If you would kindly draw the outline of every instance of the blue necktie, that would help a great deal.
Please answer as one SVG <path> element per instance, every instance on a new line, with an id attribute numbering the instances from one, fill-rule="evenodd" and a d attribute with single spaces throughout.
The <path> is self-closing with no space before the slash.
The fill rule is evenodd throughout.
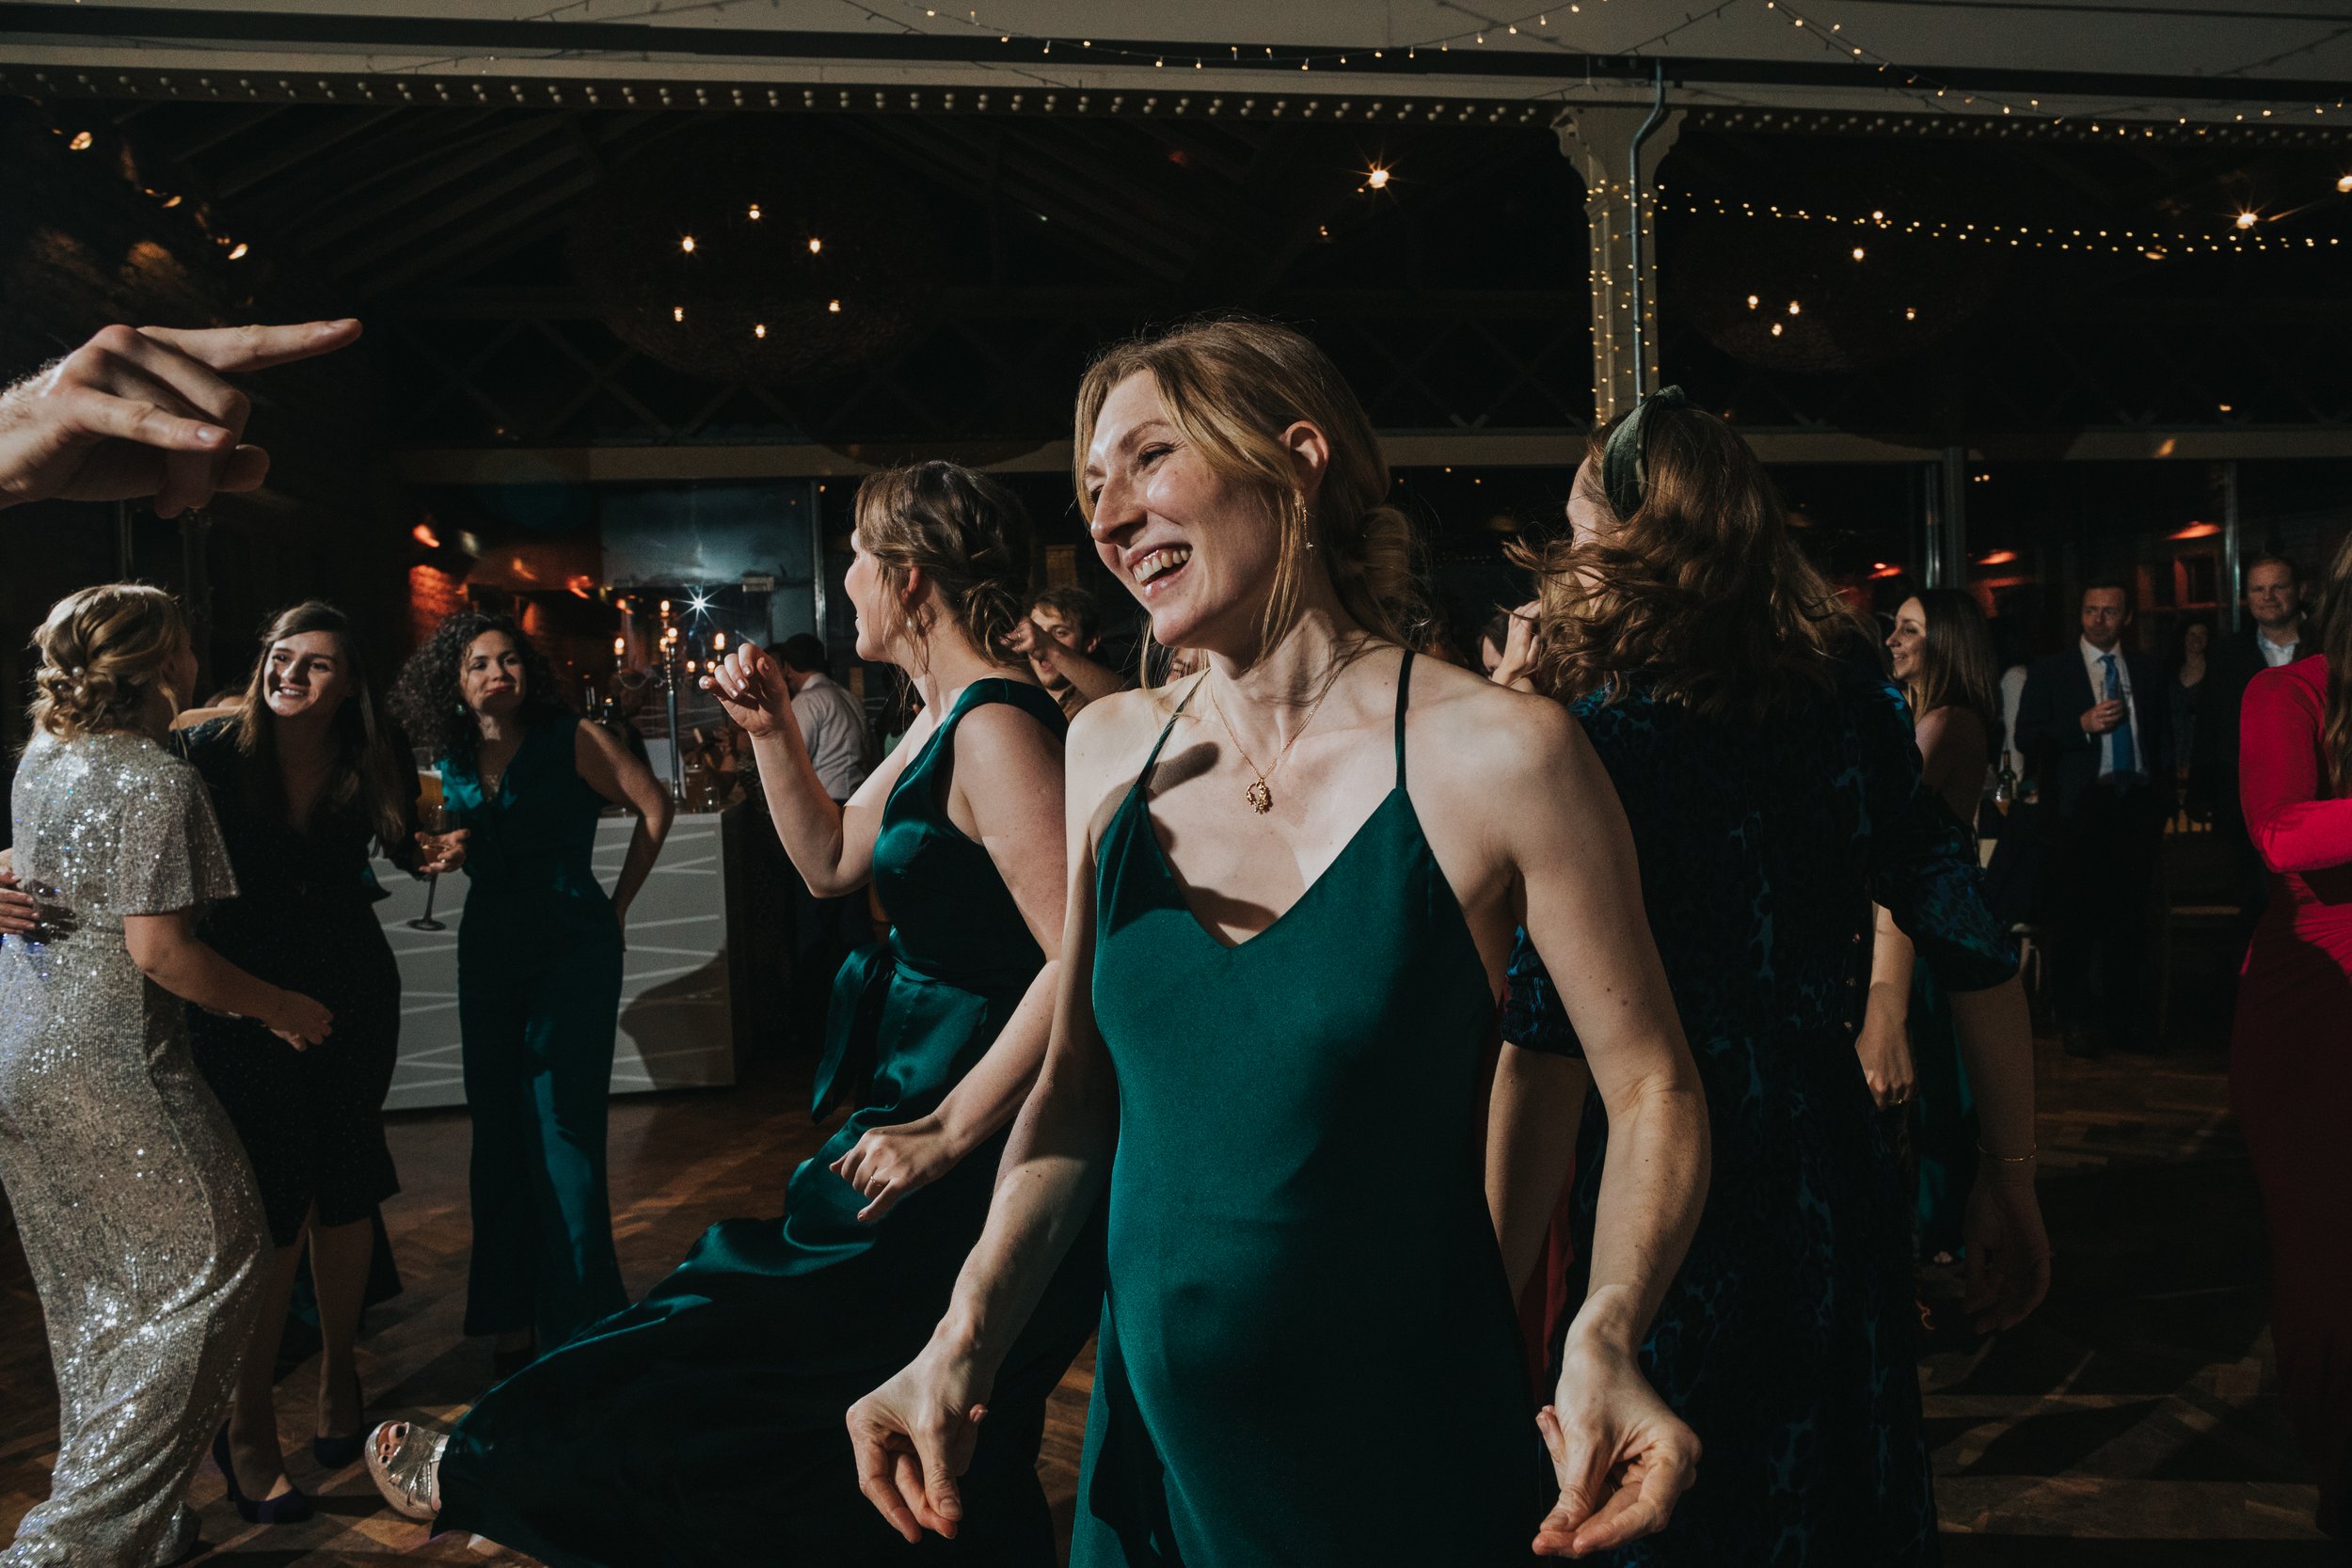
<path id="1" fill-rule="evenodd" d="M 2127 704 L 2123 719 L 2109 735 L 2112 774 L 2120 777 L 2137 774 L 2132 727 Z M 2124 696 L 2117 668 L 2117 657 L 2112 652 L 2100 656 L 2104 671 L 2103 700 L 2122 700 Z"/>

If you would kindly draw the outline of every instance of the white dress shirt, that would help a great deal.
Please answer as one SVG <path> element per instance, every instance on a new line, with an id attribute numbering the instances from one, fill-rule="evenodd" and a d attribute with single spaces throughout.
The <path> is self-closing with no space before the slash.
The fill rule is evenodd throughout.
<path id="1" fill-rule="evenodd" d="M 2268 667 L 2275 668 L 2290 663 L 2296 658 L 2300 638 L 2282 644 L 2274 642 L 2257 627 L 2255 638 L 2256 644 Z"/>
<path id="2" fill-rule="evenodd" d="M 2133 690 L 2127 660 L 2120 645 L 2112 651 L 2115 673 L 2130 723 L 2134 771 L 2146 776 L 2143 731 Z M 2106 699 L 2106 668 L 2105 660 L 2109 655 L 2083 639 L 2079 642 L 2095 704 Z M 2112 731 L 2090 736 L 2098 745 L 2099 777 L 2104 779 L 2115 772 Z"/>
<path id="3" fill-rule="evenodd" d="M 876 759 L 863 707 L 850 691 L 818 671 L 807 674 L 791 701 L 815 770 L 827 794 L 836 800 L 847 800 L 872 771 Z"/>

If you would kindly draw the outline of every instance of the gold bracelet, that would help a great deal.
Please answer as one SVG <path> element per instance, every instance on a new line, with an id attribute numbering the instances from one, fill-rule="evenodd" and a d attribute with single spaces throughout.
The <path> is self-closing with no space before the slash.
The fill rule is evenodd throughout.
<path id="1" fill-rule="evenodd" d="M 2038 1146 L 2025 1155 L 2015 1156 L 2000 1155 L 1987 1148 L 1980 1143 L 1977 1147 L 1979 1154 L 2001 1163 L 2020 1164 L 2031 1161 L 2038 1157 Z"/>

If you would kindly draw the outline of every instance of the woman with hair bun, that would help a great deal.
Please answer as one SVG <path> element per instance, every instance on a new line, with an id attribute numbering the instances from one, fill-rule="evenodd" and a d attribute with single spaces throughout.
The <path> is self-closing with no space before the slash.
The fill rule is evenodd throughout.
<path id="1" fill-rule="evenodd" d="M 1571 535 L 1541 555 L 1542 601 L 1497 679 L 1522 677 L 1559 699 L 1590 737 L 1629 816 L 1646 908 L 1707 1093 L 1715 1184 L 1691 1251 L 1643 1347 L 1644 1369 L 1707 1445 L 1703 1482 L 1666 1530 L 1611 1557 L 1615 1564 L 1723 1567 L 1934 1563 L 1938 1531 L 1915 1375 L 1910 1208 L 1856 1053 L 1874 902 L 1886 909 L 1948 993 L 1984 1140 L 1963 1227 L 1969 1258 L 1965 1309 L 1980 1332 L 2012 1325 L 2048 1289 L 2048 1246 L 2036 1199 L 2031 1036 L 2012 944 L 1979 897 L 1975 858 L 1947 804 L 1924 783 L 1908 716 L 1859 624 L 1801 552 L 1770 476 L 1737 432 L 1667 388 L 1594 436 L 1567 503 Z M 1584 1021 L 1564 1003 L 1559 964 L 1534 929 L 1514 958 L 1505 1037 L 1534 1050 L 1577 1054 Z M 1574 1151 L 1581 1169 L 1571 1224 L 1581 1275 L 1595 1233 L 1594 1177 L 1618 1159 L 1619 1122 L 1589 1104 Z"/>
<path id="2" fill-rule="evenodd" d="M 308 1247 L 323 1343 L 312 1457 L 329 1471 L 358 1459 L 364 1427 L 354 1347 L 371 1260 L 376 1207 L 400 1189 L 380 1115 L 397 1061 L 401 976 L 373 906 L 383 895 L 369 866 L 371 844 L 416 875 L 453 871 L 463 863 L 462 833 L 436 838 L 419 832 L 413 761 L 363 663 L 352 622 L 332 605 L 311 600 L 279 612 L 267 624 L 246 689 L 227 714 L 176 733 L 175 745 L 206 781 L 241 895 L 207 909 L 199 934 L 248 970 L 329 1000 L 342 1024 L 333 1050 L 297 1054 L 258 1049 L 258 1024 L 191 1008 L 188 1019 L 198 1065 L 225 1107 L 253 1166 L 271 1238 L 261 1301 L 230 1424 L 216 1447 L 238 1513 L 249 1522 L 290 1522 L 310 1516 L 310 1500 L 285 1477 L 274 1398 L 277 1355 L 295 1272 Z"/>
<path id="3" fill-rule="evenodd" d="M 86 589 L 56 603 L 38 632 L 34 736 L 19 763 L 12 794 L 15 873 L 44 908 L 39 931 L 0 943 L 0 1172 L 47 1324 L 58 1393 L 60 1446 L 48 1498 L 26 1513 L 2 1562 L 12 1568 L 148 1568 L 181 1558 L 195 1543 L 197 1520 L 181 1497 L 230 1401 L 237 1362 L 253 1314 L 263 1225 L 251 1174 L 226 1117 L 194 1066 L 180 1002 L 256 1020 L 272 1035 L 248 1042 L 255 1051 L 302 1050 L 330 1034 L 328 1009 L 233 966 L 194 934 L 197 909 L 237 889 L 200 778 L 159 744 L 198 674 L 181 610 L 162 590 L 127 583 Z"/>
<path id="4" fill-rule="evenodd" d="M 601 725 L 580 722 L 545 657 L 511 618 L 467 610 L 448 616 L 403 667 L 391 703 L 409 735 L 438 761 L 445 811 L 469 831 L 467 907 L 458 929 L 458 1002 L 465 1091 L 474 1134 L 469 1174 L 473 1235 L 464 1332 L 493 1338 L 494 1365 L 501 1377 L 627 1304 L 610 1227 L 606 1133 L 628 911 L 659 855 L 674 808 L 651 771 Z M 609 802 L 638 818 L 610 897 L 592 868 L 598 820 Z"/>
<path id="5" fill-rule="evenodd" d="M 861 1499 L 841 1420 L 851 1402 L 921 1346 L 984 1219 L 1007 1129 L 1042 1056 L 1063 934 L 1062 714 L 1011 642 L 1030 602 L 1029 523 L 1017 499 L 984 475 L 935 461 L 869 476 L 859 490 L 847 591 L 857 613 L 859 657 L 898 664 L 923 697 L 923 715 L 844 806 L 834 803 L 812 767 L 780 667 L 764 649 L 745 643 L 718 664 L 707 684 L 752 737 L 771 817 L 792 864 L 818 897 L 875 885 L 896 921 L 889 942 L 858 952 L 838 974 L 813 1111 L 856 1107 L 817 1155 L 791 1174 L 780 1220 L 723 1222 L 644 1300 L 496 1388 L 445 1437 L 418 1423 L 379 1428 L 370 1462 L 394 1508 L 526 1551 L 552 1568 L 643 1568 L 648 1564 L 790 1562 L 845 1568 L 916 1558 Z M 1036 1472 L 1047 1398 L 1085 1339 L 1101 1297 L 1097 1266 L 1082 1254 L 1057 1275 L 981 1435 L 976 1481 L 991 1506 L 971 1532 L 925 1560 L 1052 1568 L 1056 1535 Z"/>
<path id="6" fill-rule="evenodd" d="M 1692 1478 L 1698 1445 L 1644 1382 L 1634 1352 L 1695 1223 L 1706 1179 L 1704 1109 L 1645 923 L 1622 815 L 1591 751 L 1563 710 L 1409 652 L 1419 616 L 1409 526 L 1386 501 L 1391 480 L 1365 412 L 1320 349 L 1287 327 L 1228 319 L 1110 349 L 1078 392 L 1074 476 L 1100 559 L 1145 607 L 1155 643 L 1201 651 L 1208 668 L 1183 686 L 1102 698 L 1074 721 L 1068 770 L 1071 893 L 1052 1047 L 1008 1149 L 986 1228 L 921 1354 L 850 1412 L 863 1488 L 909 1543 L 984 1528 L 994 1500 L 967 1495 L 1028 1310 L 1104 1196 L 1109 1264 L 1072 1554 L 1078 1568 L 1181 1562 L 1194 1568 L 1425 1563 L 1486 1568 L 1598 1548 L 1658 1528 Z M 1516 1236 L 1551 1212 L 1560 1180 L 1480 1185 L 1485 1072 L 1504 960 L 1522 921 L 1555 958 L 1620 1142 L 1601 1191 L 1602 1234 L 1555 1407 L 1531 1400 L 1496 1229 Z M 1558 1147 L 1569 1131 L 1559 1105 L 1510 1126 L 1510 1138 Z"/>

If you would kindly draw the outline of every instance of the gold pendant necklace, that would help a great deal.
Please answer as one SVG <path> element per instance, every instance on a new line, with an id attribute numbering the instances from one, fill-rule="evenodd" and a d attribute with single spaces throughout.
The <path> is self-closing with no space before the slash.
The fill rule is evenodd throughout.
<path id="1" fill-rule="evenodd" d="M 1221 727 L 1225 728 L 1235 751 L 1255 778 L 1246 793 L 1246 800 L 1256 814 L 1264 815 L 1272 810 L 1274 800 L 1269 783 L 1271 773 L 1279 768 L 1292 748 L 1309 728 L 1343 670 L 1335 668 L 1297 729 L 1278 753 L 1271 767 L 1261 770 L 1239 741 L 1237 734 L 1223 712 L 1216 685 L 1210 689 L 1210 700 Z"/>

